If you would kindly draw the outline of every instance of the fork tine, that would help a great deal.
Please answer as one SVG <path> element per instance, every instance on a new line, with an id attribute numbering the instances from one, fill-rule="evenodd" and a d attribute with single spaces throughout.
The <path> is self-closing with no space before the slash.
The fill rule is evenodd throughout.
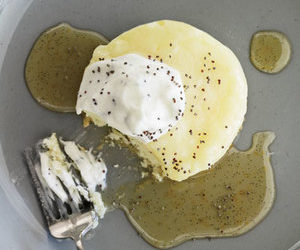
<path id="1" fill-rule="evenodd" d="M 83 250 L 83 247 L 81 241 L 81 237 L 85 235 L 87 231 L 95 227 L 98 223 L 98 217 L 93 209 L 94 208 L 93 204 L 90 200 L 88 183 L 82 182 L 81 174 L 74 166 L 73 160 L 61 149 L 66 156 L 66 160 L 64 161 L 67 165 L 69 172 L 67 176 L 57 172 L 55 175 L 53 171 L 57 171 L 57 169 L 52 169 L 53 165 L 48 165 L 47 159 L 50 161 L 54 159 L 45 153 L 48 150 L 52 150 L 47 148 L 47 144 L 43 144 L 41 140 L 33 147 L 26 148 L 24 153 L 33 184 L 43 213 L 51 235 L 58 238 L 64 238 L 71 237 L 76 243 L 77 249 Z M 74 192 L 74 188 L 78 189 L 78 193 Z M 51 181 L 49 185 L 48 184 L 49 179 Z M 49 159 L 45 158 L 46 154 Z M 66 167 L 66 165 L 62 165 L 62 167 Z M 52 179 L 54 175 L 56 179 Z M 57 167 L 60 165 L 54 165 Z"/>
<path id="2" fill-rule="evenodd" d="M 66 203 L 62 202 L 59 198 L 49 187 L 42 176 L 39 156 L 37 152 L 38 152 L 44 149 L 39 141 L 33 149 L 29 147 L 25 149 L 25 154 L 26 160 L 28 164 L 29 171 L 31 175 L 34 187 L 35 187 L 38 198 L 40 200 L 40 204 L 48 225 L 49 226 L 56 222 L 60 219 L 68 219 L 69 215 L 76 213 L 85 212 L 91 209 L 91 203 L 87 202 L 84 197 L 81 196 L 83 203 L 81 209 L 75 205 L 71 198 L 69 191 L 65 189 L 66 194 L 67 194 L 70 202 Z M 62 182 L 63 189 L 65 187 Z"/>
<path id="3" fill-rule="evenodd" d="M 30 174 L 32 178 L 32 181 L 36 191 L 36 193 L 40 202 L 41 207 L 48 226 L 54 223 L 57 217 L 57 215 L 55 215 L 55 211 L 57 211 L 54 206 L 53 203 L 51 205 L 50 198 L 51 196 L 54 197 L 52 192 L 50 189 L 46 190 L 43 186 L 41 182 L 41 178 L 39 178 L 39 170 L 37 170 L 36 166 L 37 162 L 33 161 L 36 159 L 34 150 L 31 148 L 26 148 L 25 151 L 25 156 L 27 161 Z M 49 193 L 46 196 L 45 192 Z"/>

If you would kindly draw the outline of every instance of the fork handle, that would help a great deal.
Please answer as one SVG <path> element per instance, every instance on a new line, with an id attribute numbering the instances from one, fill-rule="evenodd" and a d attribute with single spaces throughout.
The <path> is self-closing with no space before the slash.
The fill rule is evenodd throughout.
<path id="1" fill-rule="evenodd" d="M 80 237 L 79 239 L 78 239 L 75 241 L 77 249 L 78 250 L 84 250 L 83 245 Z"/>

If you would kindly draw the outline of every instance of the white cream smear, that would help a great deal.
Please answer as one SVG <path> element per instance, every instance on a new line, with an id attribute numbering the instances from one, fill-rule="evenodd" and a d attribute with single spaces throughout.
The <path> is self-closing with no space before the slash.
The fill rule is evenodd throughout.
<path id="1" fill-rule="evenodd" d="M 172 128 L 182 116 L 185 108 L 185 96 L 182 81 L 178 71 L 159 60 L 153 60 L 145 58 L 136 54 L 126 54 L 126 55 L 111 59 L 99 61 L 89 65 L 85 70 L 78 95 L 76 109 L 77 114 L 84 112 L 89 116 L 96 117 L 100 120 L 123 133 L 132 137 L 137 138 L 147 143 L 158 138 Z"/>
<path id="2" fill-rule="evenodd" d="M 45 138 L 42 143 L 45 150 L 44 152 L 39 152 L 41 165 L 41 172 L 45 181 L 51 190 L 59 197 L 62 202 L 73 202 L 77 208 L 82 204 L 82 196 L 86 200 L 92 202 L 95 210 L 101 219 L 107 210 L 102 200 L 101 193 L 95 189 L 99 187 L 102 191 L 106 186 L 106 179 L 107 167 L 101 158 L 92 156 L 91 151 L 87 151 L 73 142 L 71 141 L 61 141 L 65 151 L 61 150 L 58 140 L 55 134 L 52 134 L 50 138 Z M 83 182 L 83 184 L 72 172 L 72 167 L 78 171 Z M 68 194 L 65 190 L 64 186 L 68 190 Z"/>

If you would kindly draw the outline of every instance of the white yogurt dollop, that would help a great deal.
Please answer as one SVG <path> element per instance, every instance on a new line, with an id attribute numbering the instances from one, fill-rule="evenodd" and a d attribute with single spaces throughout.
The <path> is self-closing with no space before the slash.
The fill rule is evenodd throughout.
<path id="1" fill-rule="evenodd" d="M 78 95 L 76 110 L 78 114 L 85 112 L 89 115 L 95 116 L 110 126 L 117 129 L 124 134 L 149 142 L 156 139 L 167 132 L 172 127 L 173 127 L 182 116 L 185 108 L 185 96 L 182 81 L 179 72 L 175 69 L 158 60 L 151 60 L 135 54 L 128 54 L 123 56 L 111 59 L 96 62 L 88 66 L 85 70 Z"/>

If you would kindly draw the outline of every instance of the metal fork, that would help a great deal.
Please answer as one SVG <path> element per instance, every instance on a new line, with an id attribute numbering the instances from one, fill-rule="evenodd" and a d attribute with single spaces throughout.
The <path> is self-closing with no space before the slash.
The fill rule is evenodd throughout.
<path id="1" fill-rule="evenodd" d="M 89 230 L 93 228 L 94 223 L 96 222 L 98 217 L 96 215 L 94 211 L 90 211 L 83 214 L 81 214 L 71 215 L 69 219 L 57 222 L 49 226 L 49 230 L 52 236 L 56 237 L 57 238 L 72 238 L 75 242 L 78 250 L 82 250 L 84 249 L 82 243 L 82 238 Z"/>
<path id="2" fill-rule="evenodd" d="M 37 145 L 36 148 L 29 148 L 25 149 L 25 155 L 34 186 L 45 218 L 51 235 L 57 238 L 72 238 L 75 242 L 78 250 L 83 250 L 82 238 L 87 232 L 98 224 L 98 218 L 95 212 L 93 211 L 90 203 L 86 202 L 78 209 L 71 201 L 67 203 L 63 203 L 51 190 L 45 182 L 41 174 L 41 168 L 38 153 L 40 145 Z"/>

